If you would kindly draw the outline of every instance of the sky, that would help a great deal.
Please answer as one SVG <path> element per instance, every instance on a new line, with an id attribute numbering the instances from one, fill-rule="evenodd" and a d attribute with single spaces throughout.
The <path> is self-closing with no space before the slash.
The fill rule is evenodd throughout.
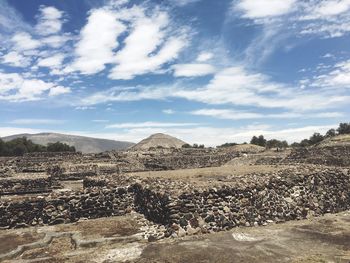
<path id="1" fill-rule="evenodd" d="M 267 138 L 285 139 L 290 142 L 299 141 L 315 132 L 325 133 L 328 129 L 337 127 L 339 123 L 349 121 L 350 103 L 350 0 L 147 0 L 112 0 L 108 1 L 78 0 L 0 0 L 0 136 L 19 133 L 56 132 L 136 142 L 154 133 L 162 132 L 175 136 L 189 143 L 198 143 L 213 146 L 225 143 L 249 141 L 252 136 L 263 134 Z"/>

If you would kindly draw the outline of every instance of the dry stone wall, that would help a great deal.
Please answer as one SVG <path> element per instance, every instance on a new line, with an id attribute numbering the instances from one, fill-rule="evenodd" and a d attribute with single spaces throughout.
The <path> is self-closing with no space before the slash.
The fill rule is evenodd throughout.
<path id="1" fill-rule="evenodd" d="M 350 166 L 350 146 L 326 146 L 322 147 L 316 147 L 300 148 L 294 149 L 290 155 L 282 162 L 286 163 L 308 163 L 321 165 L 336 166 L 341 166 L 343 167 Z"/>
<path id="2" fill-rule="evenodd" d="M 74 222 L 82 218 L 94 218 L 123 215 L 131 211 L 133 204 L 133 195 L 126 186 L 112 189 L 87 189 L 83 192 L 69 193 L 64 193 L 59 196 L 54 196 L 47 198 L 33 198 L 29 200 L 9 202 L 5 201 L 0 203 L 0 228 L 14 228 L 47 224 L 50 225 Z"/>
<path id="3" fill-rule="evenodd" d="M 52 194 L 48 197 L 39 197 L 21 201 L 6 201 L 0 202 L 0 227 L 6 228 L 21 227 L 33 225 L 54 224 L 74 222 L 81 218 L 93 218 L 123 215 L 133 209 L 145 215 L 147 219 L 166 226 L 165 236 L 182 236 L 187 234 L 204 233 L 225 230 L 238 226 L 252 226 L 265 225 L 272 222 L 281 222 L 322 215 L 326 213 L 335 213 L 350 209 L 350 175 L 348 169 L 336 168 L 328 168 L 308 165 L 288 169 L 273 173 L 238 176 L 228 176 L 210 184 L 202 181 L 186 181 L 166 179 L 149 178 L 143 179 L 124 176 L 114 176 L 102 178 L 84 178 L 84 192 L 68 192 L 58 195 Z"/>
<path id="4" fill-rule="evenodd" d="M 52 178 L 50 177 L 32 178 L 14 178 L 11 177 L 7 178 L 1 178 L 0 181 L 0 196 L 6 194 L 21 194 L 36 193 L 47 192 L 51 191 L 52 183 Z"/>
<path id="5" fill-rule="evenodd" d="M 265 225 L 271 222 L 281 222 L 298 219 L 302 219 L 312 215 L 318 216 L 327 213 L 334 213 L 350 209 L 350 178 L 349 171 L 326 169 L 307 173 L 295 173 L 289 170 L 270 176 L 256 176 L 250 181 L 240 184 L 224 184 L 217 188 L 213 187 L 199 189 L 195 187 L 190 191 L 167 193 L 165 191 L 153 190 L 149 187 L 142 187 L 142 185 L 135 187 L 135 205 L 138 210 L 146 215 L 149 220 L 168 225 L 167 236 L 189 234 L 202 232 L 226 230 L 236 226 L 250 226 Z"/>

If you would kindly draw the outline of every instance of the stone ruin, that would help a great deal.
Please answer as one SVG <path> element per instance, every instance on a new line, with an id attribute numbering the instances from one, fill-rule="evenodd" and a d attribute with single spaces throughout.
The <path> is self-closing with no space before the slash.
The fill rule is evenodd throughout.
<path id="1" fill-rule="evenodd" d="M 283 161 L 286 163 L 308 163 L 321 165 L 336 166 L 344 166 L 342 167 L 350 166 L 350 145 L 345 145 L 343 146 L 330 146 L 316 147 L 300 148 L 294 149 L 290 155 Z"/>
<path id="2" fill-rule="evenodd" d="M 331 149 L 323 148 L 298 149 L 282 159 L 268 158 L 279 163 L 299 164 L 291 168 L 282 170 L 278 172 L 261 174 L 257 173 L 243 176 L 228 175 L 210 183 L 201 179 L 188 181 L 177 179 L 138 178 L 123 174 L 125 170 L 133 170 L 132 165 L 137 162 L 136 168 L 141 171 L 158 170 L 166 170 L 213 166 L 219 166 L 237 157 L 237 153 L 224 153 L 220 150 L 196 149 L 161 152 L 126 152 L 91 156 L 74 155 L 66 158 L 62 155 L 48 157 L 41 165 L 46 168 L 47 174 L 35 173 L 4 177 L 0 179 L 0 228 L 14 228 L 38 225 L 66 223 L 74 222 L 82 218 L 94 218 L 123 215 L 134 210 L 144 215 L 148 220 L 165 226 L 165 231 L 160 237 L 176 236 L 225 230 L 238 226 L 252 226 L 265 225 L 272 222 L 281 222 L 322 215 L 326 213 L 335 213 L 350 209 L 350 170 L 342 167 L 349 166 L 349 148 L 335 148 Z M 55 185 L 62 180 L 82 180 L 83 191 L 51 192 Z M 41 196 L 3 199 L 3 195 L 40 192 Z M 5 158 L 0 161 L 0 169 L 21 162 L 20 158 Z M 43 156 L 27 157 L 22 161 L 29 165 Z M 317 165 L 300 165 L 300 163 L 316 163 Z M 325 167 L 324 164 L 339 167 Z M 98 165 L 94 164 L 93 159 Z"/>
<path id="3" fill-rule="evenodd" d="M 335 213 L 350 209 L 350 174 L 348 169 L 335 169 L 305 166 L 300 168 L 293 168 L 270 174 L 253 174 L 241 177 L 229 176 L 213 184 L 208 185 L 203 182 L 187 182 L 179 180 L 151 179 L 141 179 L 122 176 L 115 177 L 113 182 L 90 178 L 85 185 L 84 191 L 53 194 L 45 198 L 41 197 L 32 198 L 25 200 L 5 201 L 0 204 L 0 227 L 5 228 L 21 227 L 35 225 L 65 223 L 74 222 L 82 218 L 93 218 L 122 215 L 135 209 L 153 222 L 164 225 L 166 229 L 164 236 L 181 236 L 187 234 L 204 233 L 225 230 L 238 226 L 252 226 L 265 225 L 271 222 L 281 222 L 306 218 L 311 215 L 316 216 L 328 213 Z"/>

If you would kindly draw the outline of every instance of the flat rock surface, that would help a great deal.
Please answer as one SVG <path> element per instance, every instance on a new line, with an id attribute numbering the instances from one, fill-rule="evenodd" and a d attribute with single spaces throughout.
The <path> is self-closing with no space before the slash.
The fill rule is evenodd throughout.
<path id="1" fill-rule="evenodd" d="M 132 214 L 127 216 L 104 218 L 86 221 L 81 221 L 73 224 L 5 230 L 0 230 L 0 262 L 104 262 L 173 263 L 216 262 L 220 263 L 245 262 L 346 262 L 350 262 L 350 211 L 306 220 L 290 222 L 282 224 L 272 224 L 265 227 L 235 228 L 231 231 L 202 235 L 188 236 L 176 239 L 165 239 L 149 243 L 145 238 L 144 233 L 156 227 L 149 224 L 139 214 Z"/>

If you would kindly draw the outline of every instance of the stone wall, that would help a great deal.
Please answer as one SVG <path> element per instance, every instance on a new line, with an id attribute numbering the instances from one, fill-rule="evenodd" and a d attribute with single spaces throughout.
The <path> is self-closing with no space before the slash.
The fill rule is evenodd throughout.
<path id="1" fill-rule="evenodd" d="M 133 204 L 133 195 L 126 186 L 112 189 L 88 189 L 83 192 L 71 193 L 64 193 L 59 196 L 52 196 L 48 198 L 34 198 L 24 201 L 4 202 L 0 203 L 0 228 L 15 228 L 28 226 L 43 225 L 47 224 L 49 225 L 74 222 L 82 218 L 97 218 L 102 217 L 123 215 L 131 211 Z"/>
<path id="2" fill-rule="evenodd" d="M 14 178 L 10 177 L 8 178 L 0 178 L 0 196 L 6 194 L 19 194 L 36 193 L 47 192 L 51 191 L 52 184 L 52 180 L 51 177 L 28 178 Z"/>
<path id="3" fill-rule="evenodd" d="M 238 226 L 252 226 L 265 225 L 272 222 L 281 222 L 343 211 L 350 208 L 350 174 L 348 169 L 308 166 L 295 167 L 277 172 L 264 174 L 253 174 L 241 176 L 228 176 L 210 184 L 204 181 L 187 181 L 153 178 L 136 178 L 125 176 L 114 176 L 102 178 L 84 178 L 84 192 L 64 193 L 57 196 L 53 194 L 46 198 L 36 198 L 24 201 L 0 202 L 0 227 L 10 228 L 41 224 L 53 224 L 73 222 L 81 218 L 94 218 L 125 214 L 133 209 L 145 215 L 147 219 L 166 226 L 166 236 L 179 236 L 201 232 L 204 233 L 225 230 Z"/>
<path id="4" fill-rule="evenodd" d="M 307 163 L 323 165 L 334 166 L 344 166 L 342 167 L 350 166 L 350 146 L 326 146 L 322 147 L 318 147 L 298 148 L 294 149 L 291 153 L 283 162 L 286 163 Z"/>
<path id="5" fill-rule="evenodd" d="M 265 225 L 271 222 L 281 222 L 298 219 L 302 219 L 312 215 L 318 216 L 327 213 L 334 213 L 350 209 L 350 176 L 348 171 L 327 169 L 306 173 L 301 173 L 288 170 L 271 176 L 265 175 L 259 176 L 255 175 L 242 184 L 224 184 L 219 187 L 199 188 L 195 187 L 190 191 L 164 193 L 166 191 L 152 190 L 152 186 L 146 187 L 139 185 L 135 188 L 135 207 L 150 220 L 168 225 L 167 236 L 190 233 L 226 230 L 236 226 L 250 226 Z"/>

